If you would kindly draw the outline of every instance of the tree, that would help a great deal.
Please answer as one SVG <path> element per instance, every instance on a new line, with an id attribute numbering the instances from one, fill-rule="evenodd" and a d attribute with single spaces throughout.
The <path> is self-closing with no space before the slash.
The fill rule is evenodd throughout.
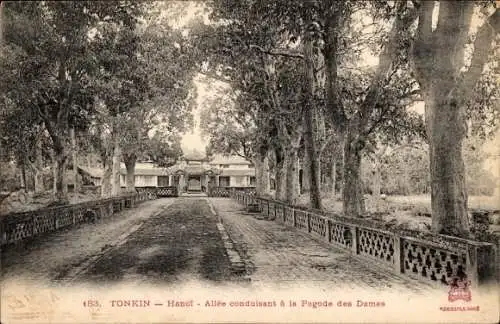
<path id="1" fill-rule="evenodd" d="M 257 170 L 269 154 L 274 160 L 277 188 L 276 197 L 286 200 L 293 201 L 298 193 L 298 156 L 304 124 L 300 121 L 304 105 L 304 99 L 307 95 L 302 81 L 305 77 L 301 44 L 297 41 L 298 35 L 297 29 L 301 30 L 303 22 L 296 19 L 305 5 L 296 1 L 297 6 L 290 7 L 288 3 L 279 1 L 274 3 L 250 2 L 229 3 L 222 1 L 212 2 L 213 18 L 220 19 L 225 22 L 217 27 L 216 37 L 210 35 L 212 48 L 220 49 L 213 56 L 211 67 L 218 69 L 231 80 L 231 86 L 235 86 L 248 101 L 244 107 L 254 107 L 254 114 L 259 135 L 254 142 Z"/>
<path id="2" fill-rule="evenodd" d="M 253 161 L 254 156 L 252 139 L 257 131 L 249 113 L 244 113 L 243 109 L 239 109 L 235 105 L 246 104 L 241 95 L 237 97 L 231 89 L 222 85 L 215 89 L 215 97 L 205 101 L 200 114 L 200 126 L 203 136 L 209 137 L 209 151 L 214 153 L 233 154 L 240 156 L 249 161 Z M 212 92 L 214 88 L 212 85 Z"/>
<path id="3" fill-rule="evenodd" d="M 135 6 L 126 2 L 62 2 L 49 1 L 45 2 L 16 3 L 10 2 L 5 4 L 5 44 L 17 52 L 18 62 L 17 66 L 6 73 L 18 77 L 6 90 L 7 96 L 26 111 L 35 113 L 39 116 L 51 139 L 51 148 L 54 158 L 54 185 L 56 199 L 63 202 L 67 201 L 67 188 L 65 184 L 65 172 L 70 150 L 70 129 L 79 125 L 82 117 L 86 118 L 93 112 L 95 93 L 93 78 L 100 70 L 95 52 L 96 44 L 100 39 L 91 37 L 99 21 L 107 20 L 126 21 L 130 19 L 125 9 Z"/>
<path id="4" fill-rule="evenodd" d="M 467 195 L 463 154 L 463 142 L 466 135 L 466 108 L 494 49 L 493 42 L 500 30 L 500 11 L 486 6 L 482 3 L 445 1 L 440 1 L 436 10 L 436 1 L 414 1 L 418 14 L 418 24 L 412 51 L 413 67 L 425 101 L 425 111 L 430 150 L 429 154 L 431 180 L 432 230 L 436 233 L 467 237 L 470 231 L 467 209 Z M 491 10 L 482 10 L 481 16 L 486 14 L 486 19 L 477 31 L 470 55 L 470 63 L 466 63 L 468 35 L 474 14 L 474 9 L 482 6 Z M 438 20 L 435 28 L 433 28 L 433 14 L 438 9 Z"/>
<path id="5" fill-rule="evenodd" d="M 185 130 L 191 123 L 191 112 L 196 96 L 192 82 L 195 65 L 193 61 L 194 45 L 190 41 L 189 36 L 183 36 L 180 30 L 176 30 L 170 27 L 164 19 L 154 16 L 139 26 L 138 36 L 140 40 L 137 51 L 139 59 L 135 68 L 131 71 L 129 75 L 137 75 L 146 81 L 138 89 L 141 95 L 135 98 L 135 105 L 127 113 L 125 119 L 127 124 L 122 130 L 121 141 L 120 145 L 123 150 L 123 158 L 127 171 L 127 190 L 134 191 L 134 166 L 137 158 L 145 154 L 155 156 L 163 164 L 167 163 L 165 159 L 170 160 L 175 159 L 179 154 L 179 139 L 176 134 Z M 162 151 L 157 153 L 150 152 L 154 146 Z M 168 5 L 168 14 L 176 7 Z M 172 156 L 163 156 L 169 152 Z M 150 9 L 147 14 L 152 14 Z"/>
<path id="6" fill-rule="evenodd" d="M 364 211 L 362 185 L 360 176 L 362 153 L 371 137 L 388 123 L 397 118 L 406 118 L 406 105 L 404 99 L 412 94 L 414 86 L 412 80 L 406 77 L 408 68 L 407 64 L 408 30 L 412 22 L 412 12 L 408 9 L 405 1 L 400 1 L 391 6 L 389 2 L 362 3 L 348 2 L 339 4 L 326 1 L 328 17 L 326 23 L 323 52 L 325 57 L 327 110 L 331 118 L 338 140 L 343 146 L 343 201 L 345 213 L 354 216 L 360 216 Z M 382 43 L 381 50 L 376 51 L 380 62 L 373 71 L 350 68 L 348 58 L 357 56 L 360 50 L 358 44 L 363 33 L 352 26 L 354 17 L 363 13 L 372 15 L 374 22 L 390 22 L 389 32 L 383 30 L 371 35 L 372 40 L 366 42 L 371 45 L 379 38 Z M 349 31 L 344 29 L 350 27 Z M 350 57 L 348 53 L 353 53 Z"/>
<path id="7" fill-rule="evenodd" d="M 137 108 L 138 103 L 142 101 L 144 97 L 143 90 L 147 84 L 147 76 L 141 65 L 141 59 L 139 55 L 140 39 L 137 31 L 138 27 L 138 21 L 145 9 L 144 6 L 128 4 L 122 8 L 125 19 L 104 21 L 96 28 L 94 38 L 99 40 L 96 47 L 97 58 L 101 65 L 99 71 L 101 77 L 97 86 L 98 98 L 103 104 L 98 116 L 98 123 L 105 125 L 109 132 L 101 132 L 110 136 L 106 140 L 107 145 L 103 146 L 103 159 L 105 170 L 102 187 L 102 196 L 118 195 L 121 191 L 120 178 L 120 165 L 122 157 L 122 140 L 131 129 L 127 124 Z"/>
<path id="8" fill-rule="evenodd" d="M 253 20 L 249 12 L 257 9 L 249 6 L 249 2 L 229 3 L 216 1 L 211 4 L 213 8 L 212 19 L 216 20 L 215 27 L 202 26 L 204 33 L 198 32 L 196 40 L 201 46 L 201 69 L 206 76 L 228 83 L 238 97 L 235 101 L 234 109 L 236 117 L 247 115 L 244 120 L 249 119 L 258 131 L 248 133 L 252 148 L 246 147 L 247 153 L 251 154 L 256 167 L 257 191 L 261 194 L 265 194 L 269 189 L 269 177 L 267 169 L 267 162 L 272 143 L 276 140 L 272 135 L 279 135 L 273 131 L 278 129 L 274 115 L 275 110 L 274 101 L 265 85 L 267 73 L 273 71 L 265 69 L 271 67 L 271 63 L 261 50 L 273 37 L 273 29 L 262 30 L 257 21 Z M 231 23 L 217 25 L 217 21 L 227 21 Z M 232 148 L 236 149 L 233 141 Z M 232 153 L 238 153 L 239 149 Z"/>

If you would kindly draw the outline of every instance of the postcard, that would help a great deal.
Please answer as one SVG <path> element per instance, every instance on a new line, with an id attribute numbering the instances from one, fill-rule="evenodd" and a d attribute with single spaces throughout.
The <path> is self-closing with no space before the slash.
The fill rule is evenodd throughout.
<path id="1" fill-rule="evenodd" d="M 500 29 L 498 1 L 344 1 L 318 0 L 230 1 L 0 1 L 0 235 L 1 259 L 0 322 L 9 323 L 497 323 L 499 318 L 500 151 L 498 42 Z"/>

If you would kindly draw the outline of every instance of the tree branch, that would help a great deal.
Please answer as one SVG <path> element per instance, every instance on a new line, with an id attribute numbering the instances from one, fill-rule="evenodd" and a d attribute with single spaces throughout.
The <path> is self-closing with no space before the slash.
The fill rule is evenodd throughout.
<path id="1" fill-rule="evenodd" d="M 463 94 L 462 98 L 469 98 L 469 94 L 473 91 L 477 82 L 481 75 L 492 49 L 492 44 L 496 35 L 500 33 L 500 10 L 498 8 L 478 30 L 474 44 L 474 51 L 472 55 L 471 64 L 467 72 L 464 73 L 460 93 Z"/>
<path id="2" fill-rule="evenodd" d="M 366 138 L 375 130 L 377 126 L 381 124 L 382 120 L 383 121 L 389 110 L 389 107 L 385 108 L 387 109 L 383 109 L 378 119 L 369 123 L 368 127 L 362 132 L 360 137 L 362 138 Z"/>
<path id="3" fill-rule="evenodd" d="M 267 54 L 273 56 L 281 56 L 293 58 L 297 58 L 304 59 L 304 58 L 303 54 L 295 52 L 290 51 L 285 49 L 276 49 L 266 50 L 263 48 L 257 45 L 252 44 L 248 46 L 250 47 L 248 48 L 253 48 L 258 50 L 262 53 Z"/>
<path id="4" fill-rule="evenodd" d="M 377 105 L 384 90 L 384 86 L 389 83 L 393 75 L 397 72 L 399 61 L 397 58 L 399 54 L 401 39 L 403 38 L 401 34 L 408 30 L 413 22 L 415 14 L 413 11 L 405 12 L 406 8 L 406 1 L 402 1 L 397 4 L 396 19 L 389 34 L 389 39 L 380 55 L 380 61 L 375 76 L 374 76 L 359 110 L 360 115 L 361 128 L 368 128 L 370 133 L 377 125 L 370 125 L 370 114 Z"/>
<path id="5" fill-rule="evenodd" d="M 222 76 L 217 75 L 214 73 L 210 73 L 198 71 L 198 73 L 204 76 L 204 77 L 214 79 L 214 80 L 226 83 L 230 83 L 231 84 L 235 83 L 235 81 L 230 79 L 227 79 Z"/>
<path id="6" fill-rule="evenodd" d="M 415 6 L 418 8 L 418 22 L 416 36 L 415 40 L 412 45 L 411 52 L 413 63 L 413 67 L 416 73 L 416 78 L 423 89 L 427 89 L 427 85 L 433 66 L 433 57 L 435 53 L 433 46 L 432 17 L 435 1 L 423 1 L 419 4 Z"/>

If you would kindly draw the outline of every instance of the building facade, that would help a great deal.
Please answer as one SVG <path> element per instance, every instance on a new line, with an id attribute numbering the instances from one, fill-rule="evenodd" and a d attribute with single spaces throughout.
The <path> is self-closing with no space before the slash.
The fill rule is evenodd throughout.
<path id="1" fill-rule="evenodd" d="M 177 186 L 180 192 L 192 191 L 193 192 L 205 192 L 210 187 L 223 187 L 242 188 L 255 187 L 255 168 L 251 163 L 240 157 L 236 156 L 228 156 L 218 155 L 211 159 L 199 154 L 191 154 L 186 156 L 174 165 L 168 168 L 157 167 L 153 162 L 140 162 L 136 164 L 135 171 L 135 187 L 158 187 Z M 122 165 L 120 178 L 121 186 L 126 187 L 126 170 L 124 165 Z"/>

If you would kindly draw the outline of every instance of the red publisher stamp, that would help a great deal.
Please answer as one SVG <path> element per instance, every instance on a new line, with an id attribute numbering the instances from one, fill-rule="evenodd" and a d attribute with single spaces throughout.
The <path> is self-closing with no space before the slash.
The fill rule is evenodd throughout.
<path id="1" fill-rule="evenodd" d="M 463 300 L 467 302 L 471 301 L 472 297 L 470 288 L 471 282 L 465 278 L 454 277 L 450 282 L 450 289 L 448 293 L 448 301 L 453 302 L 457 300 Z"/>

